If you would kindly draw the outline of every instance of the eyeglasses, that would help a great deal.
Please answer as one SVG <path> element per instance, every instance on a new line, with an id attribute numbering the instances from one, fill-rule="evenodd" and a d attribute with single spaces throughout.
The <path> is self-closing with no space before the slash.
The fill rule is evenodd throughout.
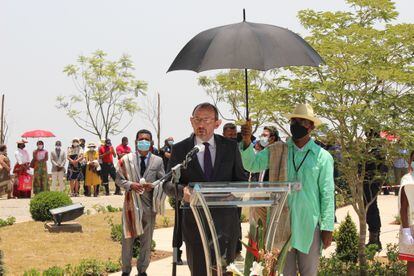
<path id="1" fill-rule="evenodd" d="M 192 121 L 196 124 L 204 123 L 205 124 L 210 124 L 216 121 L 215 118 L 204 118 L 192 117 Z"/>

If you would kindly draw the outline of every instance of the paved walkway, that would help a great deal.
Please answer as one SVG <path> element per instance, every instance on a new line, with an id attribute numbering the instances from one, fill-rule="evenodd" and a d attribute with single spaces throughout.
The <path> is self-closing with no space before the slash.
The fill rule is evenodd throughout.
<path id="1" fill-rule="evenodd" d="M 29 208 L 30 199 L 8 199 L 2 198 L 0 201 L 0 218 L 4 219 L 10 216 L 16 217 L 16 222 L 23 222 L 32 220 L 30 213 Z M 71 197 L 73 203 L 82 203 L 85 207 L 85 212 L 96 213 L 96 209 L 99 205 L 105 207 L 108 205 L 118 208 L 123 206 L 124 196 L 112 195 L 111 196 L 89 197 L 79 196 L 81 197 Z"/>
<path id="2" fill-rule="evenodd" d="M 381 239 L 384 249 L 388 243 L 398 243 L 397 237 L 399 226 L 391 224 L 394 220 L 398 212 L 398 208 L 397 201 L 398 197 L 393 195 L 381 195 L 378 199 L 382 222 L 382 228 Z M 0 199 L 0 218 L 4 219 L 10 216 L 16 217 L 17 222 L 30 221 L 31 219 L 29 211 L 29 199 L 11 199 L 13 200 Z M 90 212 L 96 212 L 93 206 L 98 205 L 104 206 L 111 205 L 114 207 L 122 207 L 123 203 L 123 196 L 102 196 L 97 198 L 91 197 L 85 197 L 71 198 L 75 203 L 79 202 L 83 204 L 86 210 L 90 210 Z M 157 244 L 157 249 L 172 252 L 171 244 L 173 227 L 156 229 L 154 233 L 154 239 Z M 172 258 L 166 258 L 151 263 L 148 271 L 148 275 L 170 275 L 172 270 Z M 337 210 L 336 214 L 339 222 L 343 220 L 348 212 L 359 229 L 357 216 L 351 205 Z M 182 276 L 190 275 L 188 268 L 185 264 L 184 266 L 178 266 L 177 275 Z M 335 243 L 322 253 L 328 257 L 335 249 Z M 243 223 L 243 237 L 247 237 L 248 225 Z M 183 245 L 184 254 L 182 259 L 186 260 L 185 249 Z M 385 256 L 385 249 L 380 253 Z M 115 273 L 111 275 L 121 275 L 121 273 Z M 167 203 L 166 208 L 170 208 Z M 133 273 L 137 272 L 134 268 Z M 340 226 L 337 223 L 336 227 Z"/>

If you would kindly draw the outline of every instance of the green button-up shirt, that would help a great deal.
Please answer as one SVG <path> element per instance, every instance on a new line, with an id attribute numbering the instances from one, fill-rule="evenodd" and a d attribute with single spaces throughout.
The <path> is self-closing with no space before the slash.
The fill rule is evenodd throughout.
<path id="1" fill-rule="evenodd" d="M 300 181 L 302 185 L 302 191 L 291 193 L 288 198 L 291 221 L 291 241 L 292 247 L 308 255 L 312 243 L 315 229 L 319 223 L 320 230 L 334 231 L 334 190 L 333 167 L 333 159 L 329 152 L 318 146 L 312 138 L 303 148 L 299 149 L 291 139 L 287 142 L 288 148 L 288 181 Z M 244 168 L 248 171 L 253 172 L 259 172 L 269 168 L 273 164 L 269 164 L 269 150 L 265 149 L 255 154 L 252 144 L 246 149 L 241 151 Z M 297 169 L 308 151 L 308 155 L 296 174 L 293 161 L 293 158 Z"/>

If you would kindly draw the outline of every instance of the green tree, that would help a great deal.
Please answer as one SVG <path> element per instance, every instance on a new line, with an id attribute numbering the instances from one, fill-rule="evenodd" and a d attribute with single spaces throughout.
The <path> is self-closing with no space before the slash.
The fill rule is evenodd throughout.
<path id="1" fill-rule="evenodd" d="M 67 96 L 60 96 L 57 98 L 58 108 L 64 110 L 77 126 L 83 130 L 99 137 L 99 139 L 106 138 L 110 135 L 115 135 L 121 133 L 132 121 L 132 117 L 139 109 L 136 99 L 140 93 L 142 95 L 147 88 L 147 83 L 143 81 L 137 80 L 133 73 L 134 67 L 129 55 L 123 55 L 117 60 L 113 61 L 106 59 L 107 55 L 105 52 L 99 50 L 88 56 L 79 56 L 76 64 L 67 65 L 63 72 L 73 80 L 77 93 Z"/>
<path id="2" fill-rule="evenodd" d="M 285 128 L 282 114 L 289 110 L 284 101 L 287 90 L 281 88 L 279 84 L 284 81 L 282 79 L 274 80 L 270 74 L 266 72 L 262 72 L 254 70 L 249 70 L 248 80 L 249 90 L 249 110 L 253 125 L 253 134 L 261 126 L 265 123 L 270 121 L 275 123 L 287 134 L 289 133 Z M 244 71 L 238 70 L 231 70 L 227 72 L 220 73 L 213 77 L 199 76 L 199 83 L 205 90 L 208 96 L 210 96 L 216 106 L 223 103 L 230 107 L 231 117 L 227 117 L 220 113 L 224 119 L 238 123 L 242 123 L 245 119 L 245 86 Z M 273 102 L 269 106 L 269 101 Z"/>
<path id="3" fill-rule="evenodd" d="M 366 137 L 365 133 L 385 131 L 398 136 L 404 146 L 413 145 L 413 138 L 414 100 L 414 54 L 414 24 L 395 24 L 398 14 L 392 1 L 388 0 L 346 0 L 350 11 L 321 12 L 310 10 L 300 11 L 298 15 L 300 22 L 310 34 L 306 39 L 324 59 L 327 64 L 318 68 L 300 67 L 272 70 L 266 78 L 274 84 L 267 87 L 268 97 L 266 101 L 252 102 L 252 110 L 267 110 L 276 114 L 292 109 L 296 103 L 308 102 L 314 107 L 316 114 L 324 118 L 330 136 L 342 149 L 342 161 L 337 165 L 343 179 L 347 183 L 351 197 L 350 201 L 358 216 L 359 223 L 358 258 L 361 270 L 361 275 L 365 275 L 367 262 L 365 252 L 366 230 L 366 212 L 372 201 L 364 203 L 363 186 L 373 184 L 365 178 L 365 163 L 378 161 L 370 152 L 377 147 L 389 162 L 395 154 L 396 144 L 379 137 Z M 225 85 L 226 81 L 221 82 L 216 90 L 224 94 L 229 93 Z M 371 180 L 385 181 L 385 175 L 380 174 Z M 230 80 L 232 76 L 223 72 L 219 77 Z M 226 98 L 222 95 L 221 101 L 226 102 Z M 279 121 L 283 122 L 283 117 L 277 117 Z"/>

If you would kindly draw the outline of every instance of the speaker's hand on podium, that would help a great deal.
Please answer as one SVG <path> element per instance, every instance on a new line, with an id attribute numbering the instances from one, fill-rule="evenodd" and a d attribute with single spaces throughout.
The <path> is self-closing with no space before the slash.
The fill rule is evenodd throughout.
<path id="1" fill-rule="evenodd" d="M 183 201 L 189 203 L 191 198 L 191 196 L 193 189 L 187 186 L 185 186 L 183 190 Z"/>

